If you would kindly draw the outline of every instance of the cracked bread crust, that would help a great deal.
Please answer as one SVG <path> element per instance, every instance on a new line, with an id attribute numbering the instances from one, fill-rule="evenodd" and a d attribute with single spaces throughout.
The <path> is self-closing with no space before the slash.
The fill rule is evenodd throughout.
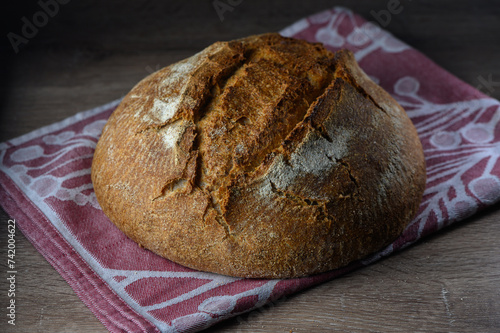
<path id="1" fill-rule="evenodd" d="M 228 42 L 217 42 L 199 53 L 150 75 L 136 85 L 112 114 L 97 145 L 92 166 L 92 178 L 96 196 L 104 212 L 119 229 L 140 245 L 166 258 L 191 268 L 234 276 L 258 278 L 292 278 L 318 273 L 337 268 L 367 256 L 392 242 L 405 228 L 417 211 L 425 185 L 425 164 L 422 148 L 415 129 L 402 108 L 381 88 L 371 81 L 358 66 L 350 52 L 345 50 L 333 54 L 320 45 L 283 37 L 277 34 L 265 34 Z"/>

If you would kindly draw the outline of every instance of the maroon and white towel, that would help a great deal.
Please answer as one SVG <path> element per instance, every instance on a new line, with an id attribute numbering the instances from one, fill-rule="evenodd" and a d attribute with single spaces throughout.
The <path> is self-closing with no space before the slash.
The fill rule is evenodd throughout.
<path id="1" fill-rule="evenodd" d="M 392 95 L 406 110 L 418 130 L 425 152 L 428 176 L 427 188 L 417 216 L 400 237 L 394 243 L 368 259 L 338 270 L 306 278 L 285 280 L 243 279 L 196 271 L 180 266 L 141 248 L 121 233 L 102 212 L 96 200 L 90 178 L 90 169 L 94 149 L 103 125 L 120 100 L 73 116 L 63 121 L 0 144 L 0 202 L 22 232 L 67 281 L 82 300 L 111 332 L 195 332 L 227 318 L 241 314 L 304 288 L 326 281 L 397 251 L 422 238 L 497 202 L 500 197 L 500 103 L 459 80 L 418 52 L 380 28 L 344 8 L 333 8 L 303 19 L 280 32 L 284 35 L 322 43 L 331 50 L 351 48 L 364 71 Z"/>

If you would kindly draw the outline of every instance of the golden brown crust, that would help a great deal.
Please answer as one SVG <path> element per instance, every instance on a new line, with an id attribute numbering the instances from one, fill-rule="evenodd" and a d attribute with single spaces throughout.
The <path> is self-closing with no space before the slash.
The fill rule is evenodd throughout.
<path id="1" fill-rule="evenodd" d="M 104 212 L 131 239 L 158 254 L 188 267 L 235 276 L 267 278 L 285 278 L 303 276 L 337 268 L 379 250 L 397 237 L 416 213 L 425 185 L 425 164 L 421 145 L 414 127 L 404 111 L 385 91 L 371 81 L 358 66 L 350 52 L 345 50 L 333 54 L 320 45 L 270 34 L 266 34 L 229 42 L 218 42 L 192 57 L 158 71 L 141 81 L 125 98 L 109 119 L 97 146 L 92 167 L 92 178 L 97 198 Z"/>

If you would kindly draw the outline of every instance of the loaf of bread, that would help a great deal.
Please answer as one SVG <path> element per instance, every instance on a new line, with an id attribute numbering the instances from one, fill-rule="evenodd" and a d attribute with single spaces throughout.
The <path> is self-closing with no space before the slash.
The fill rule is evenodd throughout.
<path id="1" fill-rule="evenodd" d="M 96 196 L 104 212 L 114 224 L 139 245 L 179 264 L 199 270 L 240 277 L 265 278 L 284 278 L 299 277 L 331 270 L 363 258 L 389 244 L 403 231 L 417 211 L 425 185 L 425 165 L 422 147 L 414 127 L 405 112 L 391 96 L 367 77 L 347 49 L 333 54 L 321 45 L 271 34 L 264 34 L 227 42 L 218 42 L 190 57 L 151 74 L 136 85 L 109 118 L 97 145 L 92 166 L 92 178 Z"/>

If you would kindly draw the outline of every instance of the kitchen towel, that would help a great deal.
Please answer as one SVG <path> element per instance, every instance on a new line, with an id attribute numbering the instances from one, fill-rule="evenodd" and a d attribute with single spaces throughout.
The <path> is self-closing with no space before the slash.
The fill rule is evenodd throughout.
<path id="1" fill-rule="evenodd" d="M 95 198 L 90 177 L 90 169 L 94 148 L 107 118 L 118 104 L 119 100 L 76 115 L 62 121 L 0 144 L 0 202 L 7 213 L 16 220 L 18 227 L 37 249 L 66 280 L 81 299 L 111 332 L 192 332 L 204 329 L 220 321 L 246 312 L 305 288 L 326 281 L 400 250 L 422 238 L 497 202 L 500 197 L 500 103 L 454 77 L 420 53 L 371 22 L 367 21 L 345 8 L 336 7 L 305 18 L 282 30 L 281 34 L 323 44 L 333 51 L 343 48 L 352 50 L 360 65 L 371 78 L 385 89 L 404 107 L 417 129 L 425 151 L 428 177 L 426 190 L 417 215 L 401 236 L 388 247 L 366 259 L 337 270 L 305 278 L 284 280 L 242 279 L 195 271 L 178 265 L 141 248 L 121 233 L 102 212 Z"/>

